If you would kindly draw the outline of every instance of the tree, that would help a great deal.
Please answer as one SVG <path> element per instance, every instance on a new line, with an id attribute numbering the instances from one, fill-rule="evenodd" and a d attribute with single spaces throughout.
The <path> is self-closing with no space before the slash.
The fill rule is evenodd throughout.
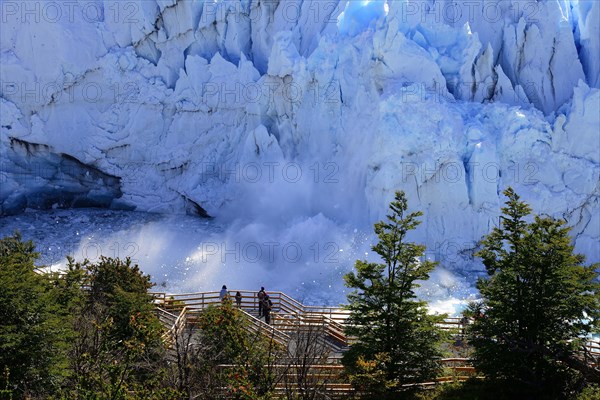
<path id="1" fill-rule="evenodd" d="M 533 222 L 525 221 L 532 209 L 509 187 L 504 193 L 508 199 L 502 213 L 500 225 L 481 241 L 482 248 L 477 254 L 483 261 L 489 276 L 479 280 L 477 285 L 482 297 L 483 317 L 476 318 L 470 330 L 470 341 L 475 347 L 475 367 L 508 396 L 516 394 L 532 399 L 553 399 L 568 398 L 584 384 L 586 379 L 594 379 L 595 372 L 577 357 L 577 352 L 584 344 L 583 338 L 600 327 L 600 296 L 597 269 L 599 265 L 583 266 L 584 257 L 575 253 L 565 221 L 535 215 Z"/>
<path id="2" fill-rule="evenodd" d="M 47 396 L 53 393 L 66 375 L 66 348 L 71 331 L 65 319 L 66 315 L 57 303 L 57 293 L 48 275 L 37 273 L 34 263 L 38 256 L 31 241 L 23 242 L 19 233 L 0 239 L 0 372 L 5 390 L 13 392 L 15 398 L 38 395 Z"/>
<path id="3" fill-rule="evenodd" d="M 162 386 L 160 380 L 165 369 L 164 348 L 161 336 L 163 329 L 154 313 L 153 297 L 147 292 L 152 286 L 149 278 L 128 260 L 103 258 L 97 263 L 69 261 L 68 269 L 60 273 L 49 273 L 33 264 L 38 257 L 32 242 L 23 242 L 19 233 L 0 240 L 0 398 L 20 398 L 159 399 L 175 398 L 175 392 L 168 387 Z"/>
<path id="4" fill-rule="evenodd" d="M 227 384 L 226 397 L 232 399 L 256 399 L 272 391 L 275 383 L 271 366 L 277 358 L 281 357 L 283 349 L 267 331 L 253 329 L 247 315 L 232 304 L 231 300 L 227 300 L 217 307 L 210 306 L 203 311 L 198 322 L 201 336 L 205 342 L 210 341 L 212 345 L 207 353 L 209 358 L 221 364 L 228 364 L 234 367 L 224 370 L 222 382 Z"/>
<path id="5" fill-rule="evenodd" d="M 208 399 L 222 398 L 233 399 L 251 399 L 268 398 L 276 383 L 272 366 L 283 354 L 283 347 L 275 342 L 268 332 L 252 327 L 247 315 L 232 305 L 232 301 L 223 301 L 221 305 L 208 307 L 202 310 L 186 310 L 185 323 L 173 326 L 173 332 L 175 359 L 171 376 L 171 385 L 177 387 L 181 393 L 185 393 L 187 398 Z"/>
<path id="6" fill-rule="evenodd" d="M 97 263 L 91 263 L 87 260 L 75 262 L 70 258 L 68 268 L 60 282 L 66 295 L 61 300 L 72 315 L 71 323 L 77 334 L 71 344 L 69 356 L 72 373 L 71 383 L 65 390 L 65 397 L 84 398 L 102 398 L 121 399 L 130 396 L 144 386 L 158 385 L 156 378 L 159 374 L 165 350 L 161 336 L 164 331 L 154 311 L 153 297 L 147 291 L 153 286 L 148 275 L 144 275 L 137 265 L 132 265 L 130 259 L 124 260 L 102 257 Z"/>
<path id="7" fill-rule="evenodd" d="M 355 386 L 382 398 L 406 391 L 406 384 L 416 383 L 433 380 L 440 370 L 441 351 L 439 345 L 444 335 L 435 324 L 442 321 L 444 316 L 428 315 L 426 303 L 416 299 L 417 280 L 426 280 L 436 264 L 429 261 L 419 261 L 425 250 L 425 246 L 406 241 L 407 234 L 418 226 L 421 212 L 407 213 L 407 201 L 404 192 L 396 192 L 395 199 L 389 206 L 391 212 L 387 217 L 387 222 L 381 221 L 374 225 L 379 242 L 371 248 L 381 257 L 383 263 L 375 263 L 357 260 L 355 266 L 356 271 L 345 275 L 346 286 L 356 289 L 348 295 L 350 315 L 346 330 L 348 335 L 357 337 L 358 341 L 345 355 L 343 361 Z"/>

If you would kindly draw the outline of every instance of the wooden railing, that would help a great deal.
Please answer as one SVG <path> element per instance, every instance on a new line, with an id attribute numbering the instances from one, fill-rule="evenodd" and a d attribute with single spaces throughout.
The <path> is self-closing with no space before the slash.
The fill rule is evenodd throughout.
<path id="1" fill-rule="evenodd" d="M 254 333 L 263 333 L 272 338 L 276 342 L 280 344 L 285 346 L 290 340 L 290 336 L 284 332 L 280 330 L 276 329 L 276 327 L 272 326 L 257 318 L 243 310 L 242 310 L 250 322 L 249 330 Z"/>
<path id="2" fill-rule="evenodd" d="M 177 317 L 173 314 L 165 310 L 158 308 L 159 319 L 167 327 L 167 331 L 163 334 L 163 339 L 170 347 L 174 344 L 176 339 L 175 335 L 183 332 L 195 324 L 198 320 L 202 309 L 198 308 L 191 308 L 184 306 L 180 311 Z M 261 333 L 270 337 L 276 342 L 282 345 L 286 345 L 290 339 L 289 335 L 280 331 L 274 327 L 267 324 L 242 310 L 246 316 L 249 323 L 245 328 L 252 333 Z"/>
<path id="3" fill-rule="evenodd" d="M 255 292 L 239 290 L 242 296 L 240 308 L 245 314 L 249 322 L 247 328 L 250 332 L 268 335 L 274 341 L 284 346 L 288 345 L 292 337 L 303 332 L 314 332 L 316 328 L 319 334 L 315 340 L 324 340 L 320 334 L 324 333 L 327 338 L 323 343 L 330 346 L 332 351 L 326 364 L 310 365 L 307 373 L 310 380 L 323 382 L 321 389 L 326 391 L 330 398 L 346 398 L 354 393 L 355 389 L 342 378 L 343 367 L 340 362 L 343 349 L 354 340 L 344 334 L 344 324 L 350 312 L 341 308 L 329 307 L 307 306 L 281 292 L 268 292 L 273 305 L 271 326 L 256 317 L 258 310 L 258 298 Z M 166 342 L 173 344 L 177 333 L 182 332 L 191 321 L 197 321 L 199 315 L 206 307 L 220 303 L 219 292 L 207 292 L 177 294 L 155 293 L 158 317 L 164 325 L 170 327 L 164 336 Z M 475 376 L 476 372 L 469 358 L 447 358 L 441 360 L 445 373 L 432 382 L 415 384 L 424 387 L 446 382 L 463 381 Z M 281 380 L 275 387 L 275 396 L 282 396 L 290 389 L 289 384 L 293 385 L 295 365 L 273 365 L 269 368 L 280 369 L 288 381 Z M 586 342 L 586 361 L 593 367 L 598 368 L 600 357 L 600 340 L 594 339 Z M 439 326 L 461 337 L 466 327 L 460 317 L 446 318 Z M 232 366 L 222 365 L 222 369 Z"/>
<path id="4" fill-rule="evenodd" d="M 173 322 L 172 324 L 162 336 L 163 340 L 170 346 L 174 344 L 176 340 L 176 335 L 184 331 L 188 323 L 189 316 L 187 307 L 183 307 L 179 314 Z M 163 313 L 169 313 L 163 310 L 162 310 Z"/>
<path id="5" fill-rule="evenodd" d="M 330 337 L 334 339 L 344 346 L 352 339 L 346 337 L 343 326 L 350 313 L 349 311 L 340 307 L 314 306 L 307 306 L 281 292 L 268 292 L 269 296 L 273 304 L 273 325 L 285 325 L 290 324 L 297 325 L 295 321 L 305 322 L 321 319 Z M 166 310 L 176 312 L 185 306 L 191 309 L 202 309 L 208 306 L 220 303 L 219 291 L 188 293 L 178 294 L 154 293 L 158 303 Z M 258 299 L 257 292 L 242 290 L 238 291 L 242 294 L 241 309 L 252 315 L 258 312 Z M 459 334 L 463 326 L 460 318 L 452 317 L 447 319 L 439 326 L 443 329 L 454 331 Z M 233 294 L 239 290 L 229 290 L 233 300 Z"/>
<path id="6" fill-rule="evenodd" d="M 304 382 L 315 382 L 315 387 L 322 392 L 325 392 L 333 398 L 345 398 L 349 395 L 355 392 L 355 388 L 343 378 L 344 366 L 339 364 L 302 365 L 288 364 L 276 364 L 272 365 L 265 365 L 265 368 L 270 368 L 279 379 L 274 388 L 274 392 L 276 395 L 290 389 L 294 384 L 294 380 L 297 376 L 298 370 L 302 375 Z M 414 386 L 416 385 L 425 387 L 441 383 L 460 381 L 465 381 L 475 375 L 475 369 L 470 365 L 470 360 L 466 358 L 447 358 L 441 360 L 446 375 L 441 376 L 430 382 L 410 384 L 405 386 Z M 233 365 L 223 364 L 218 367 L 225 369 L 236 367 Z"/>
<path id="7" fill-rule="evenodd" d="M 600 339 L 589 339 L 585 344 L 587 362 L 591 364 L 591 366 L 597 369 L 600 368 Z"/>
<path id="8" fill-rule="evenodd" d="M 333 307 L 324 307 L 306 306 L 294 299 L 281 292 L 269 292 L 269 297 L 273 304 L 271 328 L 288 337 L 290 332 L 300 332 L 314 329 L 319 325 L 330 339 L 335 339 L 327 343 L 335 350 L 339 350 L 347 346 L 348 340 L 343 330 L 343 323 L 349 315 L 349 311 Z M 187 293 L 179 294 L 153 293 L 156 299 L 157 306 L 163 308 L 166 312 L 177 313 L 184 309 L 188 310 L 201 310 L 211 305 L 220 304 L 221 300 L 217 291 L 211 292 Z M 255 315 L 258 311 L 259 300 L 256 292 L 240 290 L 241 300 L 240 309 L 249 315 L 254 325 L 258 324 L 264 328 L 268 326 L 261 320 L 257 319 Z M 235 301 L 233 295 L 237 290 L 229 291 L 231 300 Z"/>
<path id="9" fill-rule="evenodd" d="M 177 315 L 157 306 L 155 309 L 157 317 L 162 324 L 166 326 L 171 326 L 174 324 L 178 317 L 178 315 Z"/>
<path id="10" fill-rule="evenodd" d="M 257 292 L 244 290 L 239 290 L 242 295 L 240 308 L 249 316 L 254 329 L 269 330 L 279 343 L 289 339 L 289 333 L 310 329 L 320 325 L 329 338 L 337 342 L 338 346 L 330 342 L 334 346 L 333 350 L 343 350 L 353 339 L 346 336 L 344 332 L 344 324 L 351 312 L 340 307 L 314 306 L 305 305 L 282 292 L 268 292 L 270 298 L 273 303 L 272 318 L 272 326 L 267 325 L 261 320 L 255 317 L 258 311 L 258 299 Z M 171 319 L 185 309 L 187 314 L 193 310 L 201 310 L 211 305 L 220 304 L 219 291 L 214 291 L 193 293 L 169 294 L 162 292 L 153 293 L 156 299 L 157 307 L 163 309 L 158 317 Z M 438 326 L 459 335 L 465 332 L 466 326 L 460 317 L 448 317 Z M 600 339 L 593 339 L 586 343 L 587 353 L 594 359 L 589 362 L 594 366 L 598 367 L 600 356 Z M 230 296 L 235 305 L 234 295 L 238 290 L 229 290 Z"/>
<path id="11" fill-rule="evenodd" d="M 600 339 L 591 339 L 586 342 L 586 348 L 588 348 L 591 354 L 597 357 L 600 357 Z"/>

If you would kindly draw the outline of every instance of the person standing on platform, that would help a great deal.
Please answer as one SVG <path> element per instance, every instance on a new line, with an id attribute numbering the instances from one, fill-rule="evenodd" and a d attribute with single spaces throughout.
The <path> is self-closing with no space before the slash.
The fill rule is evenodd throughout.
<path id="1" fill-rule="evenodd" d="M 226 285 L 223 285 L 221 290 L 219 294 L 219 297 L 221 301 L 223 301 L 229 297 L 229 293 L 228 293 Z"/>
<path id="2" fill-rule="evenodd" d="M 272 302 L 267 294 L 265 294 L 263 301 L 263 313 L 265 317 L 265 323 L 270 324 L 271 318 L 271 312 L 273 303 Z"/>
<path id="3" fill-rule="evenodd" d="M 265 296 L 266 296 L 265 289 L 264 287 L 261 287 L 260 291 L 257 293 L 258 303 L 258 318 L 261 318 L 263 315 L 263 304 Z"/>
<path id="4" fill-rule="evenodd" d="M 236 304 L 238 308 L 241 308 L 242 296 L 240 292 L 241 291 L 237 291 L 235 296 Z"/>

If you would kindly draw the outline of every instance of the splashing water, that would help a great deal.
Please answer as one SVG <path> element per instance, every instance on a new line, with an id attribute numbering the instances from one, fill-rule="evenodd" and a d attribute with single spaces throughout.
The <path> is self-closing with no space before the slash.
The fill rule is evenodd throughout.
<path id="1" fill-rule="evenodd" d="M 25 239 L 34 241 L 41 256 L 37 264 L 57 270 L 65 267 L 67 256 L 95 261 L 102 255 L 110 257 L 129 257 L 150 275 L 157 286 L 155 290 L 171 292 L 189 292 L 214 290 L 224 284 L 233 289 L 250 289 L 265 286 L 267 290 L 282 291 L 308 304 L 336 305 L 345 302 L 347 290 L 343 284 L 343 275 L 351 270 L 356 259 L 375 259 L 370 247 L 376 238 L 369 232 L 347 225 L 339 225 L 321 214 L 308 218 L 299 218 L 276 228 L 269 224 L 254 221 L 246 223 L 236 221 L 225 224 L 218 220 L 206 220 L 188 216 L 91 209 L 30 211 L 20 215 L 1 218 L 0 235 L 4 237 L 19 229 Z M 476 294 L 471 281 L 439 267 L 432 274 L 431 279 L 423 284 L 419 291 L 420 296 L 429 301 L 433 311 L 455 314 Z"/>

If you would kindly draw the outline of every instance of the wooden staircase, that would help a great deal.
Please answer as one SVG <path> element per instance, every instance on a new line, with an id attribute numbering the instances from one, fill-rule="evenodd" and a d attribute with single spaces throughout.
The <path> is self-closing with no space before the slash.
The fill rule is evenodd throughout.
<path id="1" fill-rule="evenodd" d="M 271 324 L 266 324 L 263 318 L 258 318 L 258 298 L 256 292 L 245 291 L 239 290 L 243 298 L 239 309 L 247 315 L 252 331 L 261 331 L 273 337 L 275 341 L 283 345 L 289 345 L 293 336 L 303 332 L 320 332 L 319 338 L 329 347 L 332 353 L 341 353 L 348 347 L 349 340 L 344 333 L 343 324 L 350 312 L 340 308 L 307 306 L 281 292 L 269 292 L 269 296 L 273 304 L 271 315 Z M 154 293 L 159 318 L 169 331 L 165 335 L 165 340 L 178 329 L 183 329 L 186 321 L 191 317 L 211 305 L 217 305 L 221 303 L 218 291 L 178 294 Z M 238 290 L 229 292 L 234 293 Z"/>
<path id="2" fill-rule="evenodd" d="M 327 390 L 335 397 L 345 398 L 354 390 L 347 382 L 338 379 L 344 369 L 340 362 L 342 354 L 355 339 L 344 334 L 344 324 L 349 315 L 349 311 L 336 307 L 307 306 L 281 292 L 267 292 L 273 304 L 271 315 L 271 324 L 266 324 L 263 318 L 258 318 L 258 298 L 256 292 L 241 290 L 242 300 L 239 308 L 247 317 L 249 324 L 247 329 L 267 335 L 277 343 L 289 349 L 294 347 L 303 333 L 310 334 L 311 338 L 328 350 L 329 354 L 325 363 L 310 366 L 312 377 L 327 376 L 334 378 L 327 383 Z M 177 294 L 154 293 L 157 316 L 167 330 L 163 338 L 168 343 L 173 344 L 177 333 L 186 329 L 190 322 L 197 320 L 199 313 L 209 306 L 221 304 L 218 291 Z M 440 360 L 450 375 L 438 378 L 435 382 L 421 384 L 425 386 L 441 382 L 467 379 L 476 373 L 468 357 L 455 357 Z M 460 318 L 448 318 L 438 326 L 449 331 L 457 342 L 464 338 L 465 326 Z M 600 357 L 600 340 L 592 339 L 586 345 L 586 361 L 593 367 L 598 368 Z M 229 294 L 234 294 L 238 290 L 232 290 Z M 288 390 L 282 387 L 281 391 Z"/>

